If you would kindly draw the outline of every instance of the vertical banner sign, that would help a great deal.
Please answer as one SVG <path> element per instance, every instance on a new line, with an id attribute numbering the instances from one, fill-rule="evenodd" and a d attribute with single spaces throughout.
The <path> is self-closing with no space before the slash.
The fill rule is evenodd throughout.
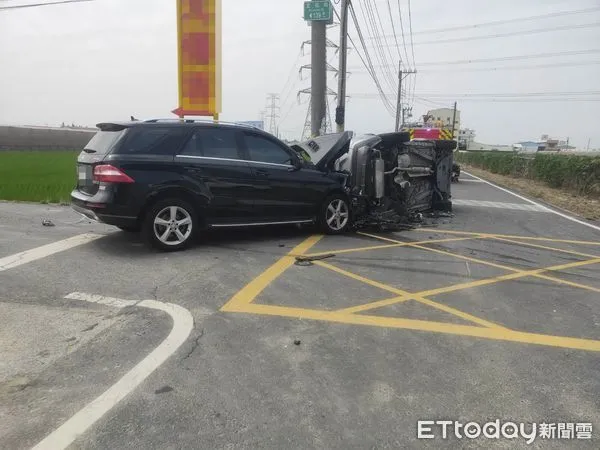
<path id="1" fill-rule="evenodd" d="M 221 110 L 221 15 L 220 0 L 177 0 L 178 61 L 179 107 L 172 112 L 180 117 L 189 116 L 213 116 L 216 120 Z"/>

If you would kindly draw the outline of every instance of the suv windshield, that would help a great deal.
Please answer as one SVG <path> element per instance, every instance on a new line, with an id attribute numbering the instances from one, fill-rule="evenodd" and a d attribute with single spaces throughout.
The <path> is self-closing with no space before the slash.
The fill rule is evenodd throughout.
<path id="1" fill-rule="evenodd" d="M 84 148 L 88 153 L 107 154 L 111 150 L 121 137 L 125 134 L 126 130 L 121 130 L 117 131 L 100 131 L 96 133 Z"/>

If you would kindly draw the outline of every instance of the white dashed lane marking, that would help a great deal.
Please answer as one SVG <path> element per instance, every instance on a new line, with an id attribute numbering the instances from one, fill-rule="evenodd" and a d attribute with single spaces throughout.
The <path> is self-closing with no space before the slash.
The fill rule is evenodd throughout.
<path id="1" fill-rule="evenodd" d="M 454 206 L 467 206 L 480 207 L 491 208 L 506 209 L 528 211 L 542 212 L 546 213 L 553 212 L 546 208 L 541 206 L 529 204 L 519 203 L 494 202 L 488 201 L 470 200 L 462 199 L 451 200 Z"/>

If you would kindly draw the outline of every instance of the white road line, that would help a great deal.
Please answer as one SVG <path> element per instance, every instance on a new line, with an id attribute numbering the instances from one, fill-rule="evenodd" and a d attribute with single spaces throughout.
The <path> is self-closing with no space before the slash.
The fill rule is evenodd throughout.
<path id="1" fill-rule="evenodd" d="M 552 209 L 532 200 L 518 194 L 474 175 L 466 172 L 464 172 L 468 175 L 480 180 L 485 183 L 505 192 L 530 203 L 546 210 L 549 212 L 574 222 L 591 228 L 600 231 L 600 227 L 590 223 L 580 220 L 576 218 Z"/>
<path id="2" fill-rule="evenodd" d="M 157 347 L 132 369 L 106 391 L 79 411 L 34 447 L 33 450 L 60 450 L 65 449 L 145 380 L 149 375 L 161 365 L 186 341 L 194 326 L 194 321 L 190 311 L 178 305 L 151 300 L 144 300 L 136 303 L 136 306 L 163 311 L 170 315 L 173 321 L 173 326 L 171 331 L 161 344 Z M 87 302 L 94 298 L 94 303 L 102 303 L 97 296 L 79 293 L 74 293 L 64 297 L 82 299 Z M 127 304 L 131 301 L 119 299 L 119 304 Z M 107 298 L 108 303 L 115 299 Z"/>
<path id="3" fill-rule="evenodd" d="M 461 177 L 460 182 L 469 182 L 482 183 L 483 181 L 478 179 L 474 179 L 462 178 Z"/>
<path id="4" fill-rule="evenodd" d="M 91 233 L 85 233 L 62 240 L 28 250 L 15 254 L 6 257 L 0 258 L 0 272 L 26 264 L 45 257 L 91 242 L 104 236 L 102 235 Z"/>
<path id="5" fill-rule="evenodd" d="M 539 206 L 527 204 L 519 203 L 494 202 L 490 201 L 471 200 L 465 199 L 457 199 L 452 201 L 454 206 L 466 206 L 483 207 L 494 208 L 507 209 L 529 211 L 534 211 L 547 213 L 550 212 L 547 208 L 540 208 Z"/>
<path id="6" fill-rule="evenodd" d="M 96 303 L 100 304 L 119 308 L 123 308 L 129 306 L 133 306 L 139 303 L 138 301 L 120 299 L 118 298 L 107 297 L 99 295 L 81 293 L 79 292 L 74 292 L 64 297 L 68 299 L 86 301 L 92 303 Z"/>

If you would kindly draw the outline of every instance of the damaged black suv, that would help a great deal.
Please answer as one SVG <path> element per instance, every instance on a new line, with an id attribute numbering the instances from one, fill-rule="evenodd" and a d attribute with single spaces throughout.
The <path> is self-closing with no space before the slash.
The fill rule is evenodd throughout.
<path id="1" fill-rule="evenodd" d="M 388 224 L 398 223 L 413 212 L 434 207 L 449 208 L 449 184 L 452 151 L 449 161 L 438 157 L 430 142 L 411 150 L 404 133 L 368 137 L 353 141 L 351 132 L 323 136 L 304 142 L 288 145 L 268 133 L 251 127 L 220 122 L 165 120 L 99 123 L 99 130 L 82 151 L 77 160 L 78 184 L 71 194 L 72 208 L 89 218 L 116 226 L 125 231 L 141 231 L 152 245 L 162 250 L 178 250 L 189 246 L 198 232 L 204 228 L 257 226 L 262 225 L 316 223 L 328 234 L 342 233 L 350 227 L 371 223 Z M 423 166 L 413 164 L 417 159 Z"/>

